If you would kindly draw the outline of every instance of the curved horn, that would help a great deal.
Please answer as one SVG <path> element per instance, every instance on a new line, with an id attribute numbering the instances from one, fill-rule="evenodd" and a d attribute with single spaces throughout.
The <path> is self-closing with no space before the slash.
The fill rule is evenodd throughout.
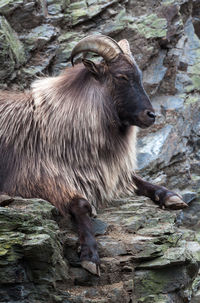
<path id="1" fill-rule="evenodd" d="M 93 52 L 101 56 L 108 62 L 114 59 L 118 54 L 123 53 L 123 51 L 116 41 L 111 38 L 107 36 L 101 35 L 91 35 L 82 39 L 73 49 L 71 55 L 71 61 L 72 65 L 74 65 L 73 60 L 75 56 L 83 52 Z"/>

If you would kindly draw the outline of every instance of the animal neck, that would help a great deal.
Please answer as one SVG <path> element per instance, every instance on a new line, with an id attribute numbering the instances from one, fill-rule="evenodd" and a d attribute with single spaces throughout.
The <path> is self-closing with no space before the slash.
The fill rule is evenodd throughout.
<path id="1" fill-rule="evenodd" d="M 106 86 L 95 79 L 93 77 L 82 65 L 78 65 L 73 68 L 68 69 L 66 72 L 57 77 L 50 77 L 35 81 L 32 86 L 32 90 L 34 98 L 35 105 L 39 112 L 43 111 L 46 114 L 50 113 L 54 120 L 58 120 L 64 122 L 66 119 L 72 126 L 75 122 L 75 125 L 83 128 L 86 124 L 90 124 L 89 128 L 94 128 L 99 127 L 99 122 L 110 128 L 116 128 L 117 116 L 113 107 L 113 102 L 109 98 Z"/>
<path id="2" fill-rule="evenodd" d="M 35 82 L 32 87 L 36 108 L 34 116 L 40 126 L 41 132 L 41 141 L 45 143 L 45 153 L 48 147 L 50 155 L 57 156 L 58 159 L 63 159 L 68 162 L 69 155 L 73 154 L 72 160 L 83 159 L 84 164 L 86 160 L 90 162 L 92 158 L 96 164 L 101 158 L 105 161 L 113 162 L 114 167 L 121 154 L 131 154 L 130 150 L 132 145 L 131 141 L 134 139 L 133 146 L 135 143 L 135 136 L 129 127 L 121 129 L 117 120 L 113 101 L 108 96 L 110 95 L 106 86 L 94 79 L 84 67 L 78 66 L 73 69 L 72 68 L 58 77 L 43 79 Z"/>

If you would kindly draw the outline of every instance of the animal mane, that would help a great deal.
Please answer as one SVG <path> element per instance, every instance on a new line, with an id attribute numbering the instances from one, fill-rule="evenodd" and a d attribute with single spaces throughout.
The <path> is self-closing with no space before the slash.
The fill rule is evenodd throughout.
<path id="1" fill-rule="evenodd" d="M 5 99 L 10 101 L 4 101 L 3 93 L 0 93 L 0 111 L 4 116 L 0 125 L 0 162 L 6 160 L 6 151 L 3 151 L 3 146 L 12 150 L 10 154 L 9 165 L 3 168 L 5 172 L 3 178 L 4 182 L 0 179 L 0 191 L 6 191 L 10 194 L 28 197 L 39 197 L 49 200 L 62 211 L 63 206 L 75 195 L 81 195 L 96 207 L 102 206 L 108 201 L 130 190 L 131 175 L 136 166 L 135 154 L 136 128 L 131 126 L 123 135 L 119 128 L 112 101 L 107 98 L 108 87 L 100 83 L 81 65 L 77 65 L 57 77 L 50 77 L 38 80 L 33 83 L 31 92 L 25 94 L 21 93 L 8 93 Z M 4 138 L 5 132 L 9 137 Z"/>

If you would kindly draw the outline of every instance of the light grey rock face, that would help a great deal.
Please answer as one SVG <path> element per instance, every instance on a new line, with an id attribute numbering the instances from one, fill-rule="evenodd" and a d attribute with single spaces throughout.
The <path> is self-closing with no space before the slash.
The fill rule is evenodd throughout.
<path id="1" fill-rule="evenodd" d="M 41 49 L 49 42 L 54 38 L 55 38 L 57 34 L 56 29 L 55 27 L 48 24 L 43 24 L 31 30 L 28 35 L 25 35 L 20 37 L 28 51 L 32 51 L 36 49 Z"/>
<path id="2" fill-rule="evenodd" d="M 161 51 L 158 56 L 154 58 L 151 64 L 145 71 L 143 75 L 143 82 L 145 86 L 147 93 L 155 94 L 159 84 L 163 79 L 168 68 L 163 65 L 163 61 L 166 56 L 166 51 Z"/>
<path id="3" fill-rule="evenodd" d="M 129 197 L 114 202 L 115 205 L 100 212 L 98 219 L 93 220 L 94 231 L 97 237 L 101 262 L 101 278 L 95 277 L 80 267 L 78 251 L 78 238 L 70 218 L 61 219 L 54 208 L 46 202 L 34 199 L 29 200 L 2 198 L 0 212 L 0 302 L 19 303 L 53 302 L 76 303 L 173 303 L 200 303 L 200 275 L 198 271 L 200 260 L 200 215 L 200 113 L 200 5 L 198 0 L 168 0 L 158 1 L 150 0 L 112 1 L 96 0 L 80 1 L 56 0 L 38 1 L 4 0 L 0 2 L 0 88 L 28 88 L 34 78 L 45 75 L 57 75 L 70 64 L 70 53 L 75 44 L 82 38 L 89 34 L 98 33 L 109 35 L 118 41 L 124 38 L 128 40 L 135 58 L 143 72 L 143 80 L 144 86 L 152 100 L 157 116 L 155 125 L 149 129 L 139 131 L 138 143 L 138 170 L 147 180 L 179 190 L 190 207 L 182 212 L 172 212 L 160 210 L 147 199 Z"/>
<path id="4" fill-rule="evenodd" d="M 151 166 L 158 164 L 154 161 L 158 160 L 157 161 L 159 164 L 163 162 L 166 162 L 163 164 L 169 164 L 169 160 L 170 160 L 172 155 L 171 154 L 167 156 L 165 151 L 162 159 L 161 157 L 162 151 L 163 149 L 167 149 L 169 147 L 169 143 L 172 143 L 170 139 L 170 134 L 172 133 L 172 129 L 173 129 L 172 125 L 166 125 L 165 127 L 155 133 L 152 133 L 152 134 L 141 139 L 140 139 L 138 144 L 139 148 L 138 164 L 140 169 L 145 168 L 149 165 L 150 165 L 151 169 L 155 168 Z M 175 154 L 173 150 L 169 148 L 170 153 Z"/>
<path id="5" fill-rule="evenodd" d="M 175 187 L 183 187 L 188 185 L 188 178 L 182 176 L 183 171 L 191 173 L 191 168 L 196 166 L 191 163 L 197 163 L 199 158 L 198 154 L 199 130 L 199 121 L 200 117 L 197 113 L 199 110 L 199 76 L 197 68 L 200 59 L 199 46 L 199 40 L 194 30 L 192 18 L 188 18 L 186 22 L 183 26 L 182 34 L 177 43 L 166 55 L 163 63 L 167 68 L 164 76 L 156 86 L 155 76 L 151 72 L 147 73 L 148 70 L 151 71 L 151 66 L 155 66 L 155 59 L 150 63 L 150 67 L 145 71 L 146 75 L 144 80 L 148 78 L 148 83 L 146 80 L 146 85 L 152 95 L 156 90 L 156 95 L 152 97 L 152 101 L 157 114 L 157 120 L 155 125 L 149 134 L 145 131 L 141 131 L 141 138 L 138 143 L 138 161 L 139 167 L 144 173 L 153 172 L 159 169 L 161 175 L 164 168 L 163 174 L 168 176 L 170 184 Z M 176 175 L 176 183 L 174 178 L 170 176 L 174 168 L 174 173 L 178 167 L 180 178 Z M 196 177 L 194 176 L 195 182 L 189 181 L 194 187 L 196 182 Z M 148 86 L 152 79 L 153 86 Z M 162 68 L 158 64 L 158 69 Z M 169 168 L 173 163 L 173 167 Z M 189 177 L 192 179 L 192 175 Z"/>

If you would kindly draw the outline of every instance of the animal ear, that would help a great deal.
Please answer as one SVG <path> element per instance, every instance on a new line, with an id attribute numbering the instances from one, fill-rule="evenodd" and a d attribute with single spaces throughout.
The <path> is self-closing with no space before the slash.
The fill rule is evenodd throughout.
<path id="1" fill-rule="evenodd" d="M 132 55 L 130 48 L 129 42 L 125 39 L 121 40 L 118 42 L 118 43 L 121 48 L 125 54 L 128 54 L 129 56 L 133 56 Z"/>
<path id="2" fill-rule="evenodd" d="M 129 56 L 135 65 L 136 64 L 137 64 L 132 54 L 129 43 L 126 39 L 122 39 L 124 40 L 120 40 L 118 43 L 121 48 L 125 54 Z"/>
<path id="3" fill-rule="evenodd" d="M 83 60 L 82 58 L 82 61 L 84 65 L 93 75 L 98 76 L 100 72 L 99 68 L 98 67 L 94 62 L 84 58 Z"/>

